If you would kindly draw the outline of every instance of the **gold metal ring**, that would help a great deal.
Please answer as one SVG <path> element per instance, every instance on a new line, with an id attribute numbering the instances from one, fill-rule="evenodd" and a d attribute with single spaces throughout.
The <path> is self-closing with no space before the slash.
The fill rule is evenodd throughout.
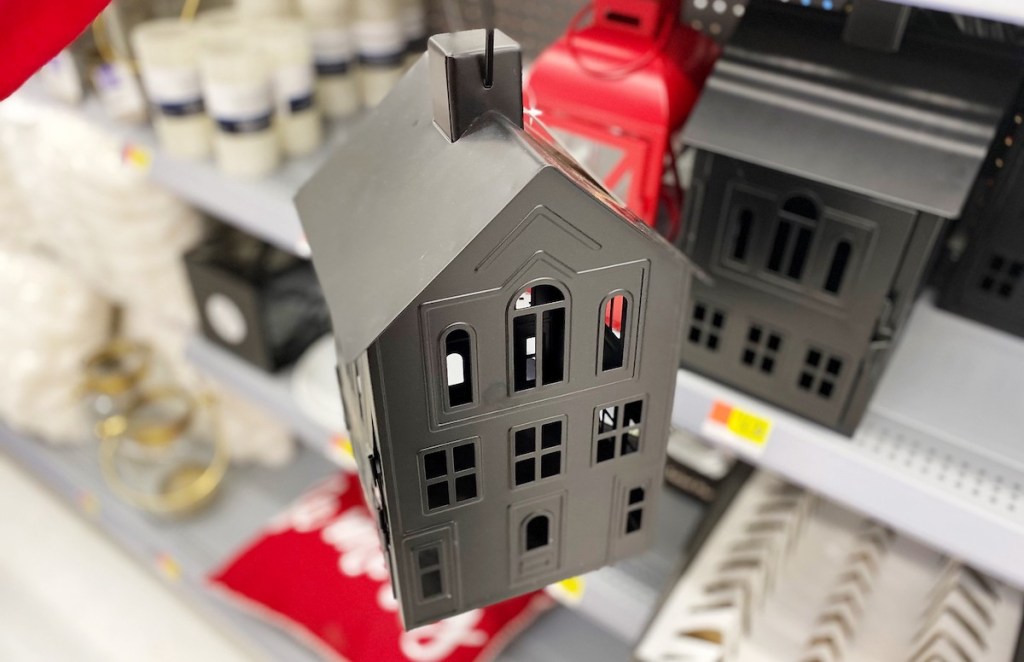
<path id="1" fill-rule="evenodd" d="M 150 367 L 152 351 L 148 345 L 127 339 L 119 338 L 110 341 L 87 359 L 85 366 L 85 376 L 82 387 L 87 391 L 102 393 L 108 395 L 117 395 L 135 387 L 147 373 Z M 107 369 L 111 364 L 123 366 L 121 370 L 111 371 Z M 130 364 L 133 357 L 137 357 L 138 365 L 132 368 Z"/>
<path id="2" fill-rule="evenodd" d="M 100 465 L 105 480 L 118 497 L 139 508 L 152 513 L 164 515 L 184 514 L 198 509 L 212 496 L 224 478 L 229 462 L 229 453 L 221 432 L 217 412 L 213 404 L 212 417 L 213 436 L 212 441 L 214 454 L 210 462 L 205 468 L 187 464 L 179 466 L 161 485 L 162 491 L 156 494 L 141 491 L 125 483 L 118 470 L 117 460 L 122 444 L 132 441 L 125 435 L 107 436 L 100 441 Z"/>

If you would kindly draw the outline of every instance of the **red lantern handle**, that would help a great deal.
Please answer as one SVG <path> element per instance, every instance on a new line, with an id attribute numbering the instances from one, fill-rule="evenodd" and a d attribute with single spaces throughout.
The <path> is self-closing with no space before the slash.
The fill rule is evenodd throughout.
<path id="1" fill-rule="evenodd" d="M 583 57 L 574 42 L 574 38 L 580 30 L 579 25 L 586 16 L 593 13 L 600 0 L 594 1 L 580 9 L 571 20 L 566 33 L 566 43 L 567 49 L 580 69 L 589 75 L 606 80 L 621 79 L 649 64 L 665 47 L 672 33 L 673 24 L 675 13 L 664 9 L 659 12 L 659 20 L 661 24 L 658 29 L 656 38 L 645 52 L 634 60 L 620 67 L 604 69 L 596 69 L 584 64 Z M 677 3 L 673 0 L 666 0 L 669 8 Z"/>

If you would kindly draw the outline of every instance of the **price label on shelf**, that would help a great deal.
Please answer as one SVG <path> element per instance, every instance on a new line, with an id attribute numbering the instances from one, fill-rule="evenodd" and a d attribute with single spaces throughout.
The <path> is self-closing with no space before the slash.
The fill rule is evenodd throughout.
<path id="1" fill-rule="evenodd" d="M 721 441 L 748 452 L 754 450 L 758 452 L 762 451 L 770 439 L 772 424 L 769 419 L 723 401 L 715 401 L 703 426 L 702 432 L 714 440 Z"/>
<path id="2" fill-rule="evenodd" d="M 155 562 L 158 573 L 166 580 L 173 583 L 180 581 L 182 574 L 182 570 L 180 564 L 169 553 L 161 553 L 157 555 Z"/>
<path id="3" fill-rule="evenodd" d="M 568 578 L 547 586 L 545 591 L 561 603 L 570 606 L 578 605 L 582 599 L 585 587 L 585 582 L 582 576 Z"/>
<path id="4" fill-rule="evenodd" d="M 356 465 L 352 443 L 350 439 L 347 435 L 337 434 L 331 440 L 329 444 L 329 455 L 336 463 L 348 472 L 356 472 Z"/>
<path id="5" fill-rule="evenodd" d="M 126 164 L 134 168 L 144 171 L 148 171 L 152 163 L 152 156 L 149 150 L 143 147 L 129 143 L 124 145 L 121 152 L 122 161 Z"/>

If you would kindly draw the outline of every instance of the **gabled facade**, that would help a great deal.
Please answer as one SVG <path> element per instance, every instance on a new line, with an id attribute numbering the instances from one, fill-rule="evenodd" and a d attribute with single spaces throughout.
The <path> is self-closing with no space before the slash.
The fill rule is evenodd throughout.
<path id="1" fill-rule="evenodd" d="M 623 211 L 564 157 L 522 132 L 519 47 L 497 32 L 494 85 L 484 89 L 480 79 L 484 32 L 434 36 L 429 50 L 358 133 L 302 191 L 297 202 L 333 318 L 346 416 L 368 501 L 377 509 L 396 594 L 407 629 L 501 600 L 632 555 L 648 546 L 661 483 L 675 375 L 681 302 L 685 295 L 685 263 L 677 251 Z M 347 164 L 362 159 L 361 166 L 346 173 Z"/>
<path id="2" fill-rule="evenodd" d="M 688 195 L 683 250 L 707 276 L 695 282 L 683 331 L 682 365 L 842 431 L 851 432 L 859 422 L 930 265 L 946 220 L 958 217 L 970 196 L 979 170 L 1020 80 L 1020 67 L 1010 58 L 960 36 L 935 34 L 929 23 L 909 25 L 898 53 L 872 51 L 844 41 L 845 15 L 754 1 L 707 83 L 704 93 L 684 131 L 684 141 L 697 149 L 693 183 Z"/>

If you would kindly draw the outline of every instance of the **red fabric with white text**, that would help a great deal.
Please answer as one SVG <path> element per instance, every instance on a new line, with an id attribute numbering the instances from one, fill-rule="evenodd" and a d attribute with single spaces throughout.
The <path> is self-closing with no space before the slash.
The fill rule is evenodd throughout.
<path id="1" fill-rule="evenodd" d="M 471 662 L 491 659 L 514 636 L 552 603 L 545 593 L 536 592 L 481 609 L 477 609 L 409 632 L 403 632 L 377 535 L 375 519 L 365 507 L 356 477 L 340 473 L 310 491 L 286 512 L 273 520 L 263 534 L 211 578 L 211 582 L 331 657 L 359 662 L 366 661 Z"/>
<path id="2" fill-rule="evenodd" d="M 7 97 L 35 72 L 54 57 L 84 31 L 110 0 L 0 0 L 0 99 Z"/>

